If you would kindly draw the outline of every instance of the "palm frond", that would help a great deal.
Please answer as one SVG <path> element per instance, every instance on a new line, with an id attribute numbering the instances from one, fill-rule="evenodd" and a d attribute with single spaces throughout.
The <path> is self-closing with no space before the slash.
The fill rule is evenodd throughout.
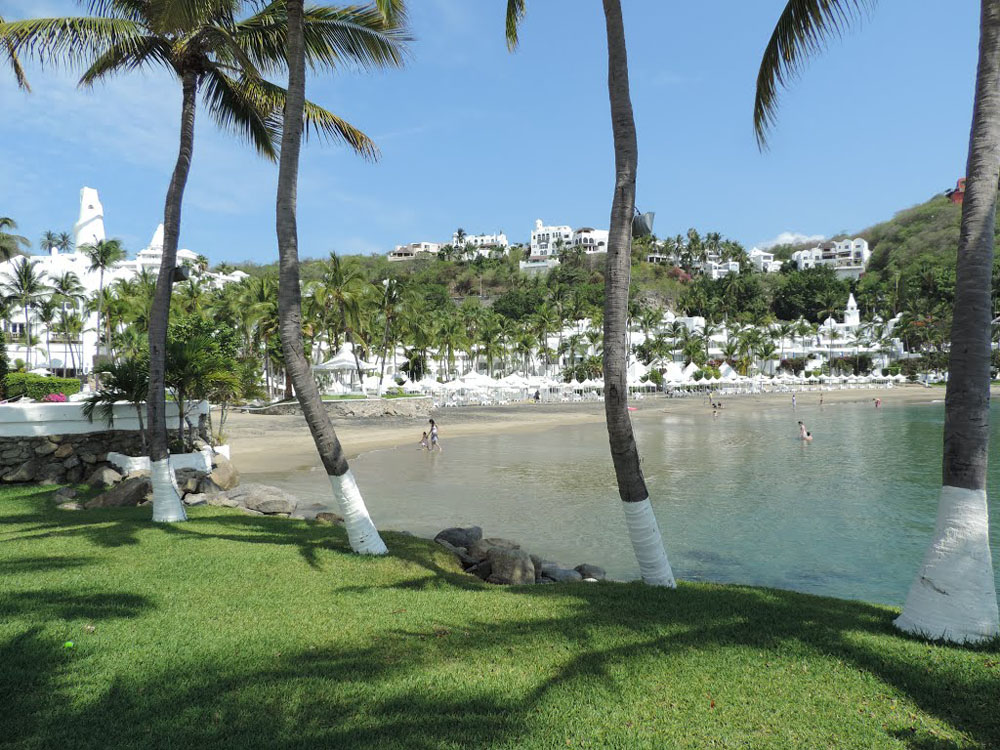
<path id="1" fill-rule="evenodd" d="M 849 25 L 875 6 L 877 0 L 788 0 L 764 51 L 757 79 L 753 121 L 755 135 L 759 148 L 765 149 L 767 133 L 776 121 L 778 88 L 785 87 L 799 74 L 806 58 L 821 51 L 829 37 L 842 35 Z"/>
<path id="2" fill-rule="evenodd" d="M 71 64 L 81 64 L 102 54 L 106 50 L 117 45 L 125 44 L 127 40 L 142 36 L 143 28 L 134 21 L 113 18 L 79 17 L 75 18 L 44 18 L 8 22 L 0 26 L 0 42 L 6 45 L 11 52 L 33 56 L 41 62 L 56 61 Z"/>
<path id="3" fill-rule="evenodd" d="M 81 76 L 80 84 L 89 86 L 108 75 L 122 70 L 133 71 L 147 66 L 160 65 L 173 71 L 170 59 L 171 50 L 168 44 L 163 38 L 154 36 L 140 36 L 126 39 L 104 51 Z"/>
<path id="4" fill-rule="evenodd" d="M 260 80 L 235 79 L 226 75 L 220 68 L 214 68 L 205 75 L 202 92 L 209 113 L 219 126 L 238 135 L 255 147 L 259 154 L 272 161 L 277 160 L 277 145 L 280 140 L 280 126 L 276 127 L 273 122 L 273 101 L 259 92 Z"/>
<path id="5" fill-rule="evenodd" d="M 304 138 L 315 137 L 343 143 L 363 158 L 374 161 L 379 158 L 379 151 L 375 143 L 364 133 L 329 111 L 306 99 L 304 104 L 303 119 L 303 134 Z M 247 82 L 249 86 L 259 89 L 260 93 L 270 104 L 272 128 L 280 130 L 285 102 L 286 91 L 281 87 L 264 80 Z"/>
<path id="6" fill-rule="evenodd" d="M 154 31 L 163 34 L 192 32 L 204 26 L 209 18 L 212 24 L 233 26 L 242 4 L 242 0 L 144 0 L 147 7 L 146 15 L 150 18 Z"/>
<path id="7" fill-rule="evenodd" d="M 311 68 L 324 67 L 334 68 L 352 66 L 367 69 L 401 66 L 404 61 L 405 45 L 410 39 L 404 27 L 396 24 L 402 17 L 389 21 L 376 6 L 314 7 L 304 9 L 303 27 L 306 62 Z M 259 12 L 237 24 L 235 37 L 260 69 L 269 71 L 284 70 L 286 63 L 286 11 L 285 0 L 274 0 Z"/>
<path id="8" fill-rule="evenodd" d="M 518 31 L 519 25 L 526 13 L 525 0 L 507 0 L 506 15 L 506 39 L 508 50 L 513 52 L 517 47 L 519 42 L 518 35 Z"/>
<path id="9" fill-rule="evenodd" d="M 26 76 L 14 49 L 9 42 L 3 42 L 2 47 L 4 53 L 8 59 L 18 85 L 23 90 L 30 93 L 31 90 L 27 80 Z M 0 16 L 0 28 L 4 23 L 4 19 Z M 3 32 L 0 32 L 1 37 Z"/>
<path id="10" fill-rule="evenodd" d="M 400 27 L 405 26 L 406 20 L 406 15 L 405 0 L 375 0 L 376 6 L 388 23 Z"/>
<path id="11" fill-rule="evenodd" d="M 137 23 L 145 23 L 149 21 L 149 0 L 81 0 L 81 4 L 86 8 L 89 15 L 130 20 Z"/>

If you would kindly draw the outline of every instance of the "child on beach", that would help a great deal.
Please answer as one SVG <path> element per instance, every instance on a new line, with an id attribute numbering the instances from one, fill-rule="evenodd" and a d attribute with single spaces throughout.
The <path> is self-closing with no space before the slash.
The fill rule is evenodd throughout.
<path id="1" fill-rule="evenodd" d="M 418 449 L 429 449 L 428 438 L 428 433 L 424 430 Z"/>

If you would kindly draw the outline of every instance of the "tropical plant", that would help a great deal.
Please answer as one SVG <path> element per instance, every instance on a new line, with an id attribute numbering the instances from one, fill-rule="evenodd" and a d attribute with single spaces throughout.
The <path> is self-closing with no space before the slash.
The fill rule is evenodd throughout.
<path id="1" fill-rule="evenodd" d="M 147 451 L 147 438 L 143 419 L 144 403 L 148 389 L 148 362 L 145 356 L 127 357 L 105 363 L 102 367 L 101 388 L 84 400 L 83 413 L 88 420 L 93 421 L 95 412 L 104 420 L 109 429 L 114 426 L 114 404 L 123 401 L 130 403 L 136 412 L 139 428 L 143 453 Z"/>
<path id="2" fill-rule="evenodd" d="M 98 351 L 100 354 L 100 341 L 103 334 L 102 317 L 105 311 L 104 296 L 104 278 L 105 272 L 118 262 L 125 258 L 126 254 L 120 240 L 110 239 L 82 245 L 77 249 L 89 260 L 89 270 L 99 272 L 99 284 L 97 294 L 98 303 L 97 310 Z M 99 374 L 94 374 L 97 380 L 99 385 Z"/>
<path id="3" fill-rule="evenodd" d="M 25 324 L 25 337 L 26 363 L 29 370 L 31 366 L 31 323 L 29 315 L 29 309 L 34 308 L 51 289 L 46 282 L 47 277 L 44 271 L 36 270 L 37 261 L 31 260 L 25 257 L 11 262 L 12 270 L 4 273 L 0 278 L 0 294 L 12 302 L 21 306 L 23 312 Z"/>
<path id="4" fill-rule="evenodd" d="M 30 86 L 15 50 L 11 43 L 5 41 L 0 43 L 0 55 L 7 58 L 7 61 L 11 68 L 18 86 L 26 92 L 30 92 Z M 0 25 L 3 25 L 4 19 L 0 16 Z"/>
<path id="5" fill-rule="evenodd" d="M 30 242 L 27 238 L 9 231 L 17 229 L 17 224 L 12 218 L 0 216 L 0 262 L 8 261 L 16 255 L 21 254 L 24 249 L 30 247 Z"/>
<path id="6" fill-rule="evenodd" d="M 296 222 L 296 194 L 305 86 L 306 43 L 303 0 L 287 0 L 287 32 L 282 50 L 288 69 L 288 95 L 283 117 L 277 193 L 276 228 L 280 256 L 279 307 L 281 341 L 287 370 L 344 517 L 349 540 L 353 551 L 364 554 L 385 554 L 387 549 L 371 520 L 306 360 L 302 339 L 300 279 Z M 344 31 L 334 48 L 338 54 L 365 67 L 384 67 L 402 64 L 403 18 L 402 0 L 378 0 L 377 7 L 352 8 L 364 22 Z"/>
<path id="7" fill-rule="evenodd" d="M 976 84 L 957 260 L 954 305 L 946 396 L 942 480 L 936 532 L 910 590 L 902 613 L 895 623 L 902 630 L 931 638 L 974 643 L 1000 635 L 1000 623 L 990 549 L 986 476 L 989 441 L 991 290 L 997 193 L 1000 182 L 1000 36 L 1000 0 L 981 0 L 980 38 Z M 827 36 L 838 33 L 867 2 L 844 0 L 790 0 L 781 14 L 764 54 L 758 77 L 753 123 L 759 144 L 765 146 L 767 130 L 775 120 L 777 87 L 796 73 L 805 57 L 819 50 Z"/>
<path id="8" fill-rule="evenodd" d="M 627 406 L 628 391 L 626 373 L 628 357 L 627 340 L 627 319 L 631 264 L 631 232 L 634 213 L 638 147 L 629 89 L 627 56 L 620 0 L 603 0 L 608 50 L 608 84 L 614 145 L 616 177 L 612 201 L 605 275 L 604 328 L 604 358 L 603 362 L 605 409 L 612 461 L 631 539 L 644 582 L 656 585 L 674 586 L 675 582 L 649 498 Z M 525 12 L 525 0 L 507 0 L 506 35 L 508 48 L 514 49 L 518 44 L 517 27 Z"/>

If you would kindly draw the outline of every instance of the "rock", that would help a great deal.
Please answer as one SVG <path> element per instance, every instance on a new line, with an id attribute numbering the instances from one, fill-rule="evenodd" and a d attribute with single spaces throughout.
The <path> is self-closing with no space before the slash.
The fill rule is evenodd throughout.
<path id="1" fill-rule="evenodd" d="M 72 456 L 64 461 L 62 465 L 64 469 L 73 469 L 81 464 L 80 460 L 76 456 Z"/>
<path id="2" fill-rule="evenodd" d="M 65 475 L 65 470 L 60 462 L 51 462 L 49 463 L 42 463 L 37 472 L 34 481 L 39 484 L 44 486 L 63 483 Z"/>
<path id="3" fill-rule="evenodd" d="M 209 447 L 207 443 L 199 438 L 197 438 L 192 441 L 192 445 L 195 451 L 199 452 Z"/>
<path id="4" fill-rule="evenodd" d="M 88 452 L 79 453 L 79 457 L 83 463 L 92 465 L 92 464 L 96 463 L 96 454 Z"/>
<path id="5" fill-rule="evenodd" d="M 77 502 L 73 501 L 69 501 L 56 505 L 57 509 L 71 511 L 81 511 L 85 509 L 84 506 Z"/>
<path id="6" fill-rule="evenodd" d="M 240 510 L 244 513 L 248 515 L 262 516 L 266 515 L 263 512 L 246 507 L 238 506 Z"/>
<path id="7" fill-rule="evenodd" d="M 320 512 L 315 515 L 315 522 L 323 524 L 341 524 L 344 522 L 344 518 L 339 514 L 331 512 Z"/>
<path id="8" fill-rule="evenodd" d="M 230 507 L 232 508 L 239 507 L 239 502 L 226 496 L 227 495 L 216 493 L 210 494 L 198 493 L 203 495 L 206 499 L 206 504 L 213 506 Z"/>
<path id="9" fill-rule="evenodd" d="M 195 490 L 197 493 L 209 495 L 217 495 L 223 490 L 207 475 L 200 479 Z"/>
<path id="10" fill-rule="evenodd" d="M 70 487 L 63 487 L 55 492 L 54 497 L 56 498 L 71 499 L 77 497 L 78 493 L 76 490 Z"/>
<path id="11" fill-rule="evenodd" d="M 208 476 L 221 490 L 226 491 L 231 490 L 239 484 L 239 473 L 233 464 L 224 456 L 218 454 L 213 457 L 214 468 Z"/>
<path id="12" fill-rule="evenodd" d="M 102 467 L 95 470 L 87 480 L 88 484 L 95 487 L 107 489 L 122 481 L 122 475 L 109 467 Z"/>
<path id="13" fill-rule="evenodd" d="M 456 527 L 448 528 L 441 531 L 434 537 L 434 541 L 439 542 L 443 540 L 455 547 L 463 547 L 467 549 L 474 543 L 482 539 L 482 531 L 481 527 L 476 526 L 464 527 L 466 528 Z"/>
<path id="14" fill-rule="evenodd" d="M 469 556 L 477 560 L 481 560 L 486 559 L 490 550 L 495 548 L 508 550 L 515 549 L 520 549 L 519 545 L 513 541 L 501 538 L 489 538 L 485 539 L 481 539 L 473 543 L 468 549 Z"/>
<path id="15" fill-rule="evenodd" d="M 194 493 L 198 492 L 199 484 L 205 474 L 194 469 L 186 468 L 175 471 L 175 475 L 178 487 L 182 494 L 187 493 Z"/>
<path id="16" fill-rule="evenodd" d="M 58 450 L 59 446 L 51 441 L 45 441 L 34 449 L 35 454 L 39 456 L 46 456 L 54 453 Z"/>
<path id="17" fill-rule="evenodd" d="M 492 572 L 492 566 L 489 560 L 484 560 L 466 569 L 466 572 L 474 575 L 485 581 L 489 578 Z"/>
<path id="18" fill-rule="evenodd" d="M 266 514 L 290 513 L 295 511 L 299 500 L 294 496 L 279 488 L 260 484 L 253 483 L 241 486 L 223 493 L 230 499 L 236 501 L 238 506 Z"/>
<path id="19" fill-rule="evenodd" d="M 183 497 L 183 502 L 185 505 L 192 506 L 205 505 L 207 502 L 207 496 L 203 494 L 189 493 Z"/>
<path id="20" fill-rule="evenodd" d="M 67 470 L 65 477 L 65 481 L 72 484 L 78 483 L 82 480 L 84 471 L 83 465 L 80 465 Z"/>
<path id="21" fill-rule="evenodd" d="M 136 506 L 145 501 L 152 490 L 152 485 L 149 478 L 141 477 L 135 477 L 126 479 L 100 495 L 84 504 L 87 509 L 106 507 L 125 507 Z"/>
<path id="22" fill-rule="evenodd" d="M 63 459 L 72 455 L 74 451 L 73 445 L 70 443 L 60 444 L 53 454 L 54 458 Z"/>
<path id="23" fill-rule="evenodd" d="M 605 570 L 595 565 L 585 564 L 576 566 L 575 570 L 581 574 L 582 578 L 587 579 L 604 580 L 606 576 Z"/>
<path id="24" fill-rule="evenodd" d="M 500 584 L 535 584 L 535 572 L 533 564 L 528 553 L 516 547 L 511 549 L 495 546 L 489 550 L 487 559 L 491 566 L 491 571 L 486 580 L 491 583 Z"/>
<path id="25" fill-rule="evenodd" d="M 556 582 L 574 582 L 582 580 L 583 577 L 577 570 L 564 568 L 555 563 L 546 563 L 542 565 L 541 573 L 542 577 L 548 578 Z"/>
<path id="26" fill-rule="evenodd" d="M 4 475 L 2 479 L 5 482 L 30 482 L 34 480 L 39 467 L 39 462 L 34 459 L 29 459 L 22 464 L 15 470 Z"/>
<path id="27" fill-rule="evenodd" d="M 456 546 L 443 539 L 435 537 L 436 543 L 440 545 L 450 552 L 458 557 L 464 566 L 468 567 L 474 565 L 480 561 L 469 555 L 465 547 Z"/>

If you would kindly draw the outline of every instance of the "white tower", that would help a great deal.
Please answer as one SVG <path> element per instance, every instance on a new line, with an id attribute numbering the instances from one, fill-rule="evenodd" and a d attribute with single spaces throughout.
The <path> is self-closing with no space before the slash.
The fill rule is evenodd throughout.
<path id="1" fill-rule="evenodd" d="M 860 317 L 856 301 L 852 293 L 849 298 L 844 314 L 844 322 L 845 326 L 858 326 L 860 323 Z"/>
<path id="2" fill-rule="evenodd" d="M 102 241 L 106 239 L 103 217 L 103 207 L 99 199 L 97 190 L 84 186 L 81 190 L 81 197 L 79 218 L 73 228 L 75 247 L 79 248 L 82 245 Z"/>

